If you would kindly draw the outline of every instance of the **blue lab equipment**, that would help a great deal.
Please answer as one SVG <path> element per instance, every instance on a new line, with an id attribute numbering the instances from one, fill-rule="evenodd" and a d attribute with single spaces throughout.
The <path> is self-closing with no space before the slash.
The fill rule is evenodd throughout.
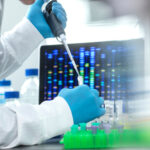
<path id="1" fill-rule="evenodd" d="M 16 99 L 17 101 L 20 97 L 20 95 L 19 91 L 7 91 L 9 92 L 5 92 L 6 105 L 10 102 L 14 102 L 12 101 L 16 102 Z"/>
<path id="2" fill-rule="evenodd" d="M 0 86 L 10 86 L 11 85 L 11 81 L 9 80 L 3 80 L 1 81 L 0 82 Z"/>
<path id="3" fill-rule="evenodd" d="M 5 103 L 6 101 L 4 97 L 4 93 L 7 91 L 11 91 L 13 89 L 9 86 L 11 86 L 11 81 L 9 80 L 1 80 L 0 83 L 0 105 L 6 104 Z"/>
<path id="4" fill-rule="evenodd" d="M 18 91 L 7 91 L 9 92 L 5 92 L 5 99 L 15 98 L 19 98 L 20 96 Z"/>
<path id="5" fill-rule="evenodd" d="M 28 76 L 38 76 L 38 69 L 35 68 L 31 69 L 33 68 L 29 69 L 26 69 L 25 71 L 25 75 Z"/>

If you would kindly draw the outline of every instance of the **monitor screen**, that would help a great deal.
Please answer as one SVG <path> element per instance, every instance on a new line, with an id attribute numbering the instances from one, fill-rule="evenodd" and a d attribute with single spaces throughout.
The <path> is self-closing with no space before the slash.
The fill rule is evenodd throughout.
<path id="1" fill-rule="evenodd" d="M 71 52 L 79 70 L 80 75 L 84 78 L 84 84 L 88 85 L 91 89 L 95 88 L 99 91 L 99 95 L 106 100 L 122 100 L 128 98 L 128 93 L 133 85 L 133 81 L 144 74 L 143 66 L 144 64 L 143 60 L 144 56 L 144 48 L 142 39 L 138 39 L 134 40 L 119 41 L 99 42 L 83 43 L 69 44 Z M 62 88 L 73 88 L 78 86 L 77 75 L 65 49 L 63 45 L 46 45 L 41 47 L 40 56 L 40 103 L 46 100 L 50 101 L 54 99 Z"/>

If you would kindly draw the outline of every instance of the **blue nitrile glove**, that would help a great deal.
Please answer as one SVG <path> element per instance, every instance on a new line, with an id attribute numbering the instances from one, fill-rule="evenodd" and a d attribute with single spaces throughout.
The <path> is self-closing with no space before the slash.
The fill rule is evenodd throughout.
<path id="1" fill-rule="evenodd" d="M 94 89 L 90 89 L 87 85 L 82 85 L 72 89 L 68 89 L 66 88 L 62 89 L 58 95 L 64 98 L 68 104 L 72 112 L 74 123 L 75 124 L 81 123 L 84 122 L 88 122 L 92 120 L 105 114 L 105 109 L 100 106 L 104 104 L 104 100 L 103 99 L 99 97 L 99 93 L 98 91 Z"/>
<path id="2" fill-rule="evenodd" d="M 27 14 L 27 17 L 30 21 L 36 28 L 41 34 L 44 38 L 54 37 L 54 35 L 53 35 L 51 30 L 45 19 L 43 14 L 41 8 L 44 2 L 42 1 L 44 0 L 36 0 L 36 2 L 32 5 L 31 5 Z M 67 27 L 66 26 L 66 23 L 67 19 L 65 10 L 64 9 L 61 5 L 61 4 L 57 2 L 53 2 L 52 7 L 52 11 L 60 22 L 62 23 L 63 28 Z"/>

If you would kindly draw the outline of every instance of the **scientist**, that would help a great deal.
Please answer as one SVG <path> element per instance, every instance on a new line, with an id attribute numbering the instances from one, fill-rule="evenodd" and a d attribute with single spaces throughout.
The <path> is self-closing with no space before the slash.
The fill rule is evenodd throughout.
<path id="1" fill-rule="evenodd" d="M 75 123 L 76 124 L 83 122 L 87 122 L 91 120 L 104 114 L 106 109 L 100 107 L 104 101 L 99 97 L 99 93 L 95 90 L 91 90 L 88 86 L 82 85 L 84 86 L 79 86 L 73 89 L 65 89 L 61 90 L 57 97 L 56 97 L 54 101 L 48 101 L 44 102 L 40 105 L 22 104 L 17 104 L 19 105 L 12 104 L 7 107 L 6 106 L 0 107 L 0 149 L 7 148 L 11 148 L 20 145 L 30 145 L 39 144 L 48 139 L 57 135 L 63 134 L 65 132 Z M 0 47 L 0 79 L 4 78 L 16 70 L 26 59 L 39 44 L 40 42 L 49 37 L 53 37 L 51 30 L 47 24 L 45 20 L 41 11 L 41 7 L 43 4 L 43 0 L 19 0 L 26 4 L 32 4 L 30 7 L 28 12 L 21 22 L 10 31 L 1 36 Z M 61 22 L 64 28 L 66 25 L 66 15 L 65 11 L 59 3 L 55 2 L 52 7 L 52 11 Z"/>

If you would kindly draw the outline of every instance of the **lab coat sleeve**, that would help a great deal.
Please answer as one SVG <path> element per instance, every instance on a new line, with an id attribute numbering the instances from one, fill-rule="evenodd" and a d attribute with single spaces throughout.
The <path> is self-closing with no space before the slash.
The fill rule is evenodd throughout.
<path id="1" fill-rule="evenodd" d="M 73 124 L 73 120 L 72 115 L 70 108 L 65 100 L 61 97 L 57 97 L 52 101 L 46 101 L 44 102 L 40 105 L 22 104 L 18 103 L 17 104 L 13 103 L 11 105 L 3 107 L 0 108 L 0 149 L 3 149 L 15 147 L 19 145 L 32 145 L 39 144 L 48 139 L 55 136 L 62 134 L 67 131 L 69 130 L 70 126 L 74 125 Z"/>
<path id="2" fill-rule="evenodd" d="M 10 31 L 1 36 L 0 43 L 0 79 L 2 79 L 4 78 L 13 72 L 18 68 L 21 66 L 21 65 L 26 59 L 40 43 L 44 39 L 37 29 L 36 29 L 28 19 L 24 18 L 23 20 Z"/>

